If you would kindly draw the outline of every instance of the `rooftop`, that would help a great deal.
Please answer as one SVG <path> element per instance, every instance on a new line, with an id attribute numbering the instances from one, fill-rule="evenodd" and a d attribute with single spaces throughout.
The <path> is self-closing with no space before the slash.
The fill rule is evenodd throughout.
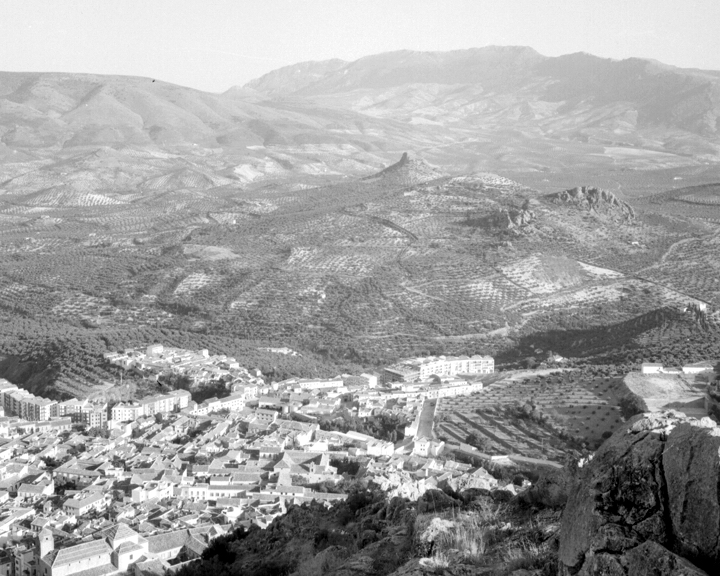
<path id="1" fill-rule="evenodd" d="M 66 548 L 51 551 L 45 558 L 53 567 L 57 567 L 66 565 L 86 559 L 104 554 L 110 554 L 111 550 L 110 546 L 103 540 L 94 540 L 94 541 L 83 543 Z"/>

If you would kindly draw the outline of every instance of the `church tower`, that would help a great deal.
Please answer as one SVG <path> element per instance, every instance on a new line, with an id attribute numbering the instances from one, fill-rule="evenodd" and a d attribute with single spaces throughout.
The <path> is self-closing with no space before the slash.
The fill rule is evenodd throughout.
<path id="1" fill-rule="evenodd" d="M 49 529 L 45 528 L 38 534 L 38 553 L 40 558 L 44 558 L 47 554 L 54 550 L 54 538 L 52 533 Z"/>

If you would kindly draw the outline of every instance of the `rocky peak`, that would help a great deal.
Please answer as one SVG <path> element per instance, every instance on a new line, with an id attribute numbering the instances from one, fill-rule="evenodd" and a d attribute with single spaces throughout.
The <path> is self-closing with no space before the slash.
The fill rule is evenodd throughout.
<path id="1" fill-rule="evenodd" d="M 563 514 L 559 537 L 559 574 L 563 576 L 597 576 L 604 574 L 623 576 L 654 574 L 685 576 L 715 573 L 720 563 L 720 429 L 711 418 L 693 419 L 674 411 L 639 415 L 614 434 L 599 450 L 591 462 L 583 468 L 577 489 L 572 492 Z"/>
<path id="2" fill-rule="evenodd" d="M 396 163 L 391 165 L 374 175 L 365 178 L 365 180 L 382 180 L 395 185 L 409 186 L 441 178 L 444 174 L 421 159 L 410 155 L 405 151 L 400 160 Z"/>
<path id="3" fill-rule="evenodd" d="M 600 188 L 583 186 L 574 188 L 544 196 L 545 199 L 555 204 L 570 204 L 591 211 L 602 213 L 613 213 L 621 215 L 630 220 L 635 218 L 635 212 L 632 206 L 617 197 L 614 193 Z"/>

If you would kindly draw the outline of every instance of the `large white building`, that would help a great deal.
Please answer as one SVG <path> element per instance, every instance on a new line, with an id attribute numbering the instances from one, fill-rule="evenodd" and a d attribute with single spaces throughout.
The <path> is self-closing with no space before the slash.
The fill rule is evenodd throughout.
<path id="1" fill-rule="evenodd" d="M 474 356 L 442 356 L 407 359 L 384 369 L 383 378 L 385 382 L 401 381 L 408 382 L 420 380 L 426 380 L 434 376 L 450 376 L 458 374 L 488 374 L 494 372 L 494 359 L 490 356 L 472 355 Z"/>
<path id="2" fill-rule="evenodd" d="M 136 402 L 119 403 L 112 407 L 111 412 L 111 417 L 114 422 L 131 422 L 143 416 L 151 416 L 157 413 L 162 414 L 181 410 L 188 407 L 191 397 L 190 392 L 183 390 L 174 390 L 166 394 L 150 396 L 143 398 Z"/>
<path id="3" fill-rule="evenodd" d="M 27 420 L 36 421 L 50 420 L 51 417 L 56 416 L 56 401 L 36 396 L 26 390 L 22 389 L 15 385 L 4 379 L 0 379 L 0 396 L 5 415 L 15 415 Z"/>

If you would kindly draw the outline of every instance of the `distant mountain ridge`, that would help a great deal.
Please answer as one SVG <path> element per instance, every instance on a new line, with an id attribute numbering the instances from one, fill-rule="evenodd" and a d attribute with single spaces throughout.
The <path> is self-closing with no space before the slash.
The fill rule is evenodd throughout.
<path id="1" fill-rule="evenodd" d="M 418 129 L 432 126 L 458 141 L 452 154 L 446 155 L 449 161 L 475 153 L 488 169 L 499 170 L 498 162 L 535 170 L 543 166 L 543 156 L 551 168 L 559 151 L 547 142 L 559 140 L 561 147 L 573 146 L 562 154 L 565 162 L 577 153 L 583 162 L 594 161 L 587 154 L 604 154 L 618 162 L 640 168 L 668 167 L 694 160 L 720 161 L 720 72 L 677 68 L 652 60 L 636 58 L 610 60 L 583 53 L 547 58 L 529 47 L 495 46 L 447 52 L 423 52 L 401 51 L 370 56 L 351 62 L 330 61 L 283 67 L 249 83 L 245 87 L 260 96 L 298 106 L 311 104 L 358 112 L 371 117 L 404 121 Z M 509 158 L 509 151 L 524 146 L 523 158 Z M 486 145 L 485 138 L 496 138 L 494 149 Z M 643 150 L 640 155 L 627 150 Z"/>
<path id="2" fill-rule="evenodd" d="M 485 172 L 565 173 L 577 170 L 655 169 L 696 167 L 720 162 L 720 72 L 682 69 L 639 58 L 616 61 L 581 53 L 549 58 L 528 47 L 495 47 L 443 52 L 391 52 L 348 61 L 305 62 L 273 71 L 245 85 L 217 95 L 146 78 L 84 74 L 0 72 L 0 167 L 0 182 L 11 182 L 8 191 L 21 182 L 14 177 L 29 171 L 6 167 L 24 162 L 45 162 L 81 156 L 83 174 L 73 186 L 99 193 L 137 189 L 150 180 L 150 188 L 194 188 L 197 179 L 172 177 L 186 168 L 209 176 L 201 188 L 232 183 L 243 187 L 267 180 L 294 180 L 310 186 L 327 177 L 369 177 L 408 150 L 451 173 Z M 21 193 L 65 184 L 79 167 L 58 169 L 69 177 L 25 183 Z M 100 149 L 105 151 L 99 158 L 86 155 Z M 102 182 L 95 182 L 100 171 L 108 173 Z"/>
<path id="3" fill-rule="evenodd" d="M 314 63 L 305 63 L 279 69 L 245 85 L 263 94 L 304 96 L 320 96 L 358 90 L 386 90 L 409 84 L 455 85 L 460 92 L 462 86 L 477 85 L 480 90 L 477 94 L 496 98 L 514 91 L 521 91 L 535 95 L 533 100 L 551 103 L 564 101 L 567 107 L 576 107 L 590 99 L 596 107 L 625 102 L 637 111 L 639 125 L 667 124 L 703 134 L 717 134 L 720 129 L 720 72 L 677 68 L 652 60 L 633 58 L 618 61 L 600 58 L 586 53 L 578 53 L 555 57 L 544 57 L 530 47 L 493 46 L 449 52 L 423 52 L 401 51 L 370 56 L 343 64 L 336 60 Z"/>

